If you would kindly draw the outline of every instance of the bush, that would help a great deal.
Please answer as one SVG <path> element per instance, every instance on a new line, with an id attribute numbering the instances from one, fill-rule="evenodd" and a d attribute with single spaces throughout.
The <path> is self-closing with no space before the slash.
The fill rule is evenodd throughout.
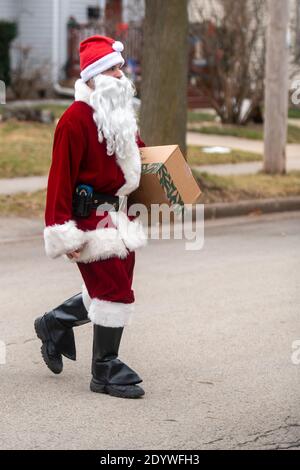
<path id="1" fill-rule="evenodd" d="M 49 64 L 46 60 L 41 64 L 37 66 L 35 65 L 32 52 L 32 48 L 29 46 L 24 46 L 16 45 L 14 48 L 16 55 L 16 64 L 14 68 L 11 72 L 11 79 L 10 88 L 13 94 L 13 98 L 17 100 L 39 98 L 43 98 L 51 93 L 50 77 L 51 77 Z"/>
<path id="2" fill-rule="evenodd" d="M 3 80 L 7 87 L 10 83 L 10 62 L 9 47 L 10 43 L 17 35 L 17 26 L 15 22 L 0 21 L 0 79 Z"/>

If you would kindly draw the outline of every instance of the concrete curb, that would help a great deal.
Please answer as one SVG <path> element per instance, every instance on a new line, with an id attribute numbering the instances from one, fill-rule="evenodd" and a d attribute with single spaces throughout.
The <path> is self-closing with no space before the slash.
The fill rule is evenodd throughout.
<path id="1" fill-rule="evenodd" d="M 300 196 L 292 196 L 294 197 L 260 199 L 221 203 L 208 203 L 204 204 L 200 202 L 194 203 L 192 207 L 192 221 L 199 220 L 203 217 L 203 204 L 204 206 L 204 220 L 210 220 L 226 218 L 249 216 L 257 216 L 267 214 L 287 212 L 300 212 Z M 156 220 L 151 223 L 148 220 L 148 227 L 158 225 Z M 171 225 L 174 223 L 174 218 L 171 218 Z M 170 222 L 166 222 L 162 221 L 162 224 L 169 224 Z M 191 221 L 190 215 L 187 220 Z"/>
<path id="2" fill-rule="evenodd" d="M 225 203 L 219 203 L 205 204 L 204 211 L 205 219 L 212 219 L 216 218 L 240 216 L 255 214 L 260 214 L 290 211 L 300 211 L 300 196 L 294 196 L 296 197 L 279 198 L 259 199 Z M 195 206 L 194 215 L 196 215 L 197 209 Z"/>

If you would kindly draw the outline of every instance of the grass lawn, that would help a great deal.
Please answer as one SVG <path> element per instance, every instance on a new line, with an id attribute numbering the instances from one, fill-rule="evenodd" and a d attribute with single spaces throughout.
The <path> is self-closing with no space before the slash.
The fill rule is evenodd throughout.
<path id="1" fill-rule="evenodd" d="M 274 176 L 262 174 L 253 175 L 223 176 L 213 175 L 199 172 L 199 170 L 192 170 L 197 179 L 202 190 L 202 194 L 199 201 L 201 203 L 226 202 L 231 202 L 240 200 L 269 198 L 270 197 L 300 196 L 300 171 L 294 171 L 284 175 L 278 175 Z M 46 190 L 41 190 L 31 193 L 21 193 L 13 195 L 0 195 L 0 216 L 12 216 L 16 215 L 22 217 L 43 217 L 44 211 Z"/>
<path id="2" fill-rule="evenodd" d="M 300 119 L 300 109 L 298 108 L 290 108 L 288 112 L 288 117 L 292 119 Z"/>
<path id="3" fill-rule="evenodd" d="M 188 113 L 188 122 L 192 123 L 196 122 L 207 121 L 214 121 L 217 115 L 215 111 L 212 108 L 212 113 L 205 112 L 189 110 Z M 288 118 L 295 119 L 300 119 L 300 108 L 290 108 L 288 111 Z"/>
<path id="4" fill-rule="evenodd" d="M 300 171 L 292 171 L 284 175 L 269 175 L 262 173 L 247 175 L 238 175 L 222 176 L 204 173 L 198 170 L 193 170 L 194 175 L 198 181 L 200 187 L 202 191 L 200 202 L 204 203 L 221 202 L 227 202 L 251 199 L 258 199 L 276 197 L 300 196 Z"/>
<path id="5" fill-rule="evenodd" d="M 30 122 L 20 122 L 16 120 L 10 120 L 0 124 L 0 139 L 1 143 L 0 152 L 0 178 L 4 178 L 47 174 L 50 166 L 52 150 L 53 137 L 55 128 L 54 124 L 50 125 Z M 228 154 L 207 154 L 201 151 L 201 147 L 191 147 L 188 148 L 188 160 L 189 164 L 194 165 L 243 162 L 250 161 L 257 161 L 261 160 L 262 156 L 254 153 L 237 150 L 233 150 Z"/>
<path id="6" fill-rule="evenodd" d="M 32 109 L 37 109 L 48 110 L 54 113 L 55 118 L 60 118 L 63 113 L 68 107 L 68 106 L 57 104 L 38 104 L 36 105 L 32 105 Z M 4 105 L 0 105 L 0 115 L 3 114 L 5 108 Z M 9 103 L 7 105 L 9 108 Z"/>
<path id="7" fill-rule="evenodd" d="M 189 123 L 202 122 L 211 122 L 215 120 L 216 116 L 214 110 L 212 114 L 207 112 L 193 111 L 188 111 L 188 121 Z"/>
<path id="8" fill-rule="evenodd" d="M 38 105 L 34 106 L 35 109 L 39 109 L 48 110 L 54 113 L 55 118 L 60 118 L 63 113 L 68 107 L 68 106 L 61 105 L 57 104 L 46 104 L 48 105 L 42 104 L 44 105 Z"/>
<path id="9" fill-rule="evenodd" d="M 16 120 L 10 120 L 0 124 L 0 139 L 1 143 L 0 150 L 0 178 L 7 178 L 11 177 L 47 174 L 51 160 L 52 147 L 52 143 L 55 126 L 46 124 L 27 122 L 20 122 Z"/>
<path id="10" fill-rule="evenodd" d="M 192 124 L 187 127 L 189 131 L 197 132 L 205 134 L 214 135 L 232 136 L 237 137 L 250 139 L 257 140 L 263 140 L 263 126 L 261 125 L 236 126 L 232 125 L 201 125 L 201 122 L 200 125 L 194 125 Z M 300 143 L 300 128 L 296 126 L 288 124 L 288 143 Z"/>
<path id="11" fill-rule="evenodd" d="M 193 146 L 188 146 L 187 156 L 187 160 L 190 165 L 202 165 L 217 164 L 236 163 L 240 163 L 252 161 L 262 161 L 262 155 L 256 153 L 233 149 L 228 153 L 224 154 L 216 153 L 207 153 L 203 152 L 201 147 Z"/>
<path id="12" fill-rule="evenodd" d="M 21 193 L 10 195 L 0 195 L 0 216 L 16 216 L 28 218 L 35 217 L 43 217 L 46 198 L 46 190 L 40 190 L 35 192 Z"/>

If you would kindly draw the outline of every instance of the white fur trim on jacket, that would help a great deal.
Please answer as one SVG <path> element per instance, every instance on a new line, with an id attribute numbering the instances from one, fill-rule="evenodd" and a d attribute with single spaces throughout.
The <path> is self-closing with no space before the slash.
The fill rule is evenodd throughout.
<path id="1" fill-rule="evenodd" d="M 143 247 L 147 244 L 147 236 L 143 228 L 142 222 L 138 219 L 130 221 L 126 214 L 121 211 L 117 212 L 111 211 L 110 216 L 113 223 L 117 228 L 119 232 L 120 236 L 128 249 L 132 251 L 138 248 Z"/>
<path id="2" fill-rule="evenodd" d="M 88 312 L 88 316 L 92 323 L 103 326 L 108 327 L 123 327 L 131 323 L 131 317 L 134 311 L 134 303 L 126 304 L 124 303 L 107 301 L 94 298 L 91 302 Z"/>
<path id="3" fill-rule="evenodd" d="M 122 259 L 127 257 L 128 250 L 132 251 L 146 245 L 147 241 L 146 237 L 142 224 L 139 220 L 130 221 L 125 213 L 121 212 L 110 212 L 111 219 L 115 227 L 102 228 L 103 227 L 88 231 L 83 231 L 76 227 L 76 222 L 71 220 L 61 225 L 48 226 L 44 230 L 45 249 L 47 254 L 51 259 L 68 253 L 82 247 L 79 258 L 69 260 L 74 263 L 78 262 L 87 263 L 116 256 Z"/>
<path id="4" fill-rule="evenodd" d="M 75 101 L 82 101 L 91 106 L 90 102 L 90 98 L 92 90 L 91 89 L 82 79 L 78 79 L 75 83 L 75 91 L 74 93 Z"/>
<path id="5" fill-rule="evenodd" d="M 84 232 L 85 236 L 85 244 L 80 254 L 79 258 L 71 260 L 74 262 L 80 262 L 87 263 L 116 256 L 122 259 L 127 257 L 128 253 L 125 245 L 118 232 L 115 228 L 100 228 L 90 231 Z"/>
<path id="6" fill-rule="evenodd" d="M 44 233 L 45 249 L 47 255 L 51 258 L 56 258 L 66 253 L 74 251 L 78 249 L 83 246 L 84 242 L 84 232 L 78 229 L 74 220 L 70 220 L 62 224 L 57 224 L 49 226 L 44 229 Z"/>

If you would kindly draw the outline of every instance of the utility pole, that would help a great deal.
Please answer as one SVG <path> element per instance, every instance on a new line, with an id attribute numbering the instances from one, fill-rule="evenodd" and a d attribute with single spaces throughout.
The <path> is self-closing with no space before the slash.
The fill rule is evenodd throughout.
<path id="1" fill-rule="evenodd" d="M 289 14 L 289 0 L 268 0 L 268 20 L 267 37 L 266 60 L 265 94 L 264 133 L 264 171 L 267 173 L 286 173 L 286 151 L 285 151 L 287 136 L 288 91 L 288 57 L 289 53 L 288 36 Z"/>
<path id="2" fill-rule="evenodd" d="M 296 0 L 296 6 L 295 4 L 296 12 L 296 35 L 296 46 L 295 57 L 298 62 L 300 55 L 300 0 Z"/>

